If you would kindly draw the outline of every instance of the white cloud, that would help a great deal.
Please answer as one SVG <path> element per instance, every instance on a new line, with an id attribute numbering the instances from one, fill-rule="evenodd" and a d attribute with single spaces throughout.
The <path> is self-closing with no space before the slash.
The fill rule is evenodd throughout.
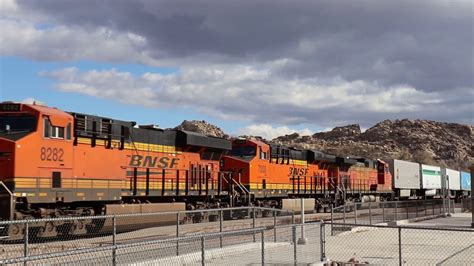
<path id="1" fill-rule="evenodd" d="M 91 29 L 87 29 L 46 24 L 42 26 L 40 23 L 22 19 L 15 17 L 9 17 L 1 16 L 0 19 L 1 28 L 0 33 L 0 55 L 9 56 L 21 56 L 40 61 L 60 61 L 83 60 L 93 60 L 109 62 L 126 62 L 124 61 L 154 65 L 158 65 L 157 61 L 144 52 L 144 48 L 146 45 L 146 39 L 141 36 L 128 32 L 118 32 L 104 27 Z"/>
<path id="2" fill-rule="evenodd" d="M 38 100 L 34 98 L 28 97 L 30 98 L 25 98 L 25 99 L 21 101 L 21 103 L 26 104 L 31 104 L 46 105 L 46 103 Z"/>
<path id="3" fill-rule="evenodd" d="M 293 133 L 297 133 L 301 135 L 311 135 L 312 131 L 306 128 L 301 130 L 292 129 L 286 126 L 275 127 L 269 124 L 253 124 L 239 130 L 238 133 L 240 135 L 245 135 L 260 136 L 268 140 L 274 139 L 279 136 L 288 135 Z"/>
<path id="4" fill-rule="evenodd" d="M 113 100 L 125 103 L 151 107 L 178 108 L 185 107 L 217 117 L 227 119 L 242 119 L 258 124 L 296 124 L 311 123 L 318 127 L 331 126 L 354 122 L 359 122 L 367 127 L 373 122 L 396 116 L 416 115 L 419 117 L 428 112 L 433 115 L 439 115 L 443 112 L 443 96 L 438 92 L 423 92 L 409 86 L 392 86 L 384 87 L 380 84 L 363 81 L 350 82 L 340 79 L 321 81 L 317 79 L 285 79 L 274 76 L 269 69 L 264 66 L 258 68 L 244 65 L 210 65 L 199 67 L 183 67 L 178 73 L 164 74 L 149 72 L 139 76 L 113 69 L 100 71 L 94 70 L 82 72 L 75 68 L 67 68 L 55 71 L 45 71 L 40 74 L 56 80 L 56 88 L 61 91 L 77 93 Z M 286 128 L 278 128 L 283 132 Z"/>

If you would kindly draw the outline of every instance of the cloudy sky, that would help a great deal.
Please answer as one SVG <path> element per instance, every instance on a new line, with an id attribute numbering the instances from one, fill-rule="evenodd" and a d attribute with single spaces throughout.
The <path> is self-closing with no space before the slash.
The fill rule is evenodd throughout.
<path id="1" fill-rule="evenodd" d="M 384 119 L 417 118 L 474 124 L 473 37 L 473 2 L 469 0 L 325 1 L 173 1 L 138 0 L 134 1 L 0 0 L 1 100 L 37 99 L 58 108 L 171 127 L 186 119 L 208 120 L 232 134 L 253 134 L 271 137 L 296 131 L 307 134 L 336 126 L 357 122 L 365 129 Z"/>

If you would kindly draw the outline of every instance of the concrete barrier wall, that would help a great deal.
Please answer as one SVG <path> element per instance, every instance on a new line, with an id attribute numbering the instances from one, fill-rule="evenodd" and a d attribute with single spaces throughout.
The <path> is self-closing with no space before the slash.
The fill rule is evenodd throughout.
<path id="1" fill-rule="evenodd" d="M 282 209 L 285 210 L 289 210 L 299 212 L 301 211 L 301 199 L 283 199 L 282 202 Z M 315 208 L 315 199 L 313 198 L 306 198 L 308 199 L 304 199 L 304 204 L 305 212 L 308 211 L 313 211 Z"/>

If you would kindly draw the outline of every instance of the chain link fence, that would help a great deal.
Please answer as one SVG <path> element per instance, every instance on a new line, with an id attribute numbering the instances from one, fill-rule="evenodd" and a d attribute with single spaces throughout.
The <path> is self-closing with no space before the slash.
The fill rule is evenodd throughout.
<path id="1" fill-rule="evenodd" d="M 366 263 L 376 265 L 474 265 L 474 231 L 470 230 L 411 227 L 315 222 L 300 224 L 276 224 L 260 225 L 259 220 L 273 219 L 273 217 L 260 217 L 256 222 L 256 227 L 206 233 L 190 231 L 177 237 L 173 236 L 163 236 L 159 238 L 135 238 L 134 240 L 120 241 L 122 233 L 117 233 L 111 243 L 93 247 L 71 248 L 59 251 L 46 249 L 42 252 L 23 255 L 14 258 L 0 259 L 0 265 L 40 264 L 55 265 L 167 265 L 258 265 L 266 264 L 279 265 L 307 265 L 317 263 L 328 265 L 350 265 Z M 331 233 L 330 227 L 346 227 L 347 231 L 335 230 Z"/>
<path id="2" fill-rule="evenodd" d="M 31 257 L 71 251 L 105 248 L 115 245 L 167 239 L 174 237 L 190 236 L 208 233 L 216 233 L 272 226 L 274 234 L 278 225 L 284 225 L 293 224 L 295 220 L 294 212 L 282 210 L 257 207 L 240 207 L 233 208 L 171 212 L 108 215 L 102 216 L 57 218 L 30 220 L 0 221 L 0 261 L 6 261 L 10 259 Z M 175 252 L 178 256 L 181 252 L 182 248 L 178 247 Z M 226 245 L 220 237 L 219 242 L 220 246 Z M 252 233 L 252 239 L 257 239 L 257 233 Z M 235 243 L 233 239 L 229 238 L 226 243 Z"/>
<path id="3" fill-rule="evenodd" d="M 453 229 L 399 226 L 366 225 L 341 223 L 322 223 L 323 231 L 321 235 L 321 242 L 323 249 L 322 260 L 341 265 L 345 263 L 380 265 L 474 265 L 474 230 L 460 229 Z M 346 228 L 346 231 L 326 230 L 326 226 L 333 227 Z"/>
<path id="4" fill-rule="evenodd" d="M 191 234 L 184 236 L 153 240 L 142 239 L 132 243 L 118 243 L 91 248 L 70 249 L 63 251 L 45 252 L 41 254 L 29 254 L 20 257 L 0 260 L 0 265 L 42 264 L 55 265 L 141 265 L 221 265 L 225 264 L 236 265 L 252 265 L 273 264 L 282 265 L 311 264 L 319 261 L 321 256 L 319 241 L 321 228 L 320 223 L 304 224 L 306 243 L 300 245 L 303 225 L 275 225 L 213 233 Z"/>
<path id="5" fill-rule="evenodd" d="M 441 200 L 405 201 L 379 202 L 352 203 L 337 207 L 331 209 L 331 221 L 341 223 L 366 224 L 392 223 L 401 220 L 428 218 L 447 213 L 454 213 L 455 205 L 453 200 L 449 203 L 440 199 Z"/>

